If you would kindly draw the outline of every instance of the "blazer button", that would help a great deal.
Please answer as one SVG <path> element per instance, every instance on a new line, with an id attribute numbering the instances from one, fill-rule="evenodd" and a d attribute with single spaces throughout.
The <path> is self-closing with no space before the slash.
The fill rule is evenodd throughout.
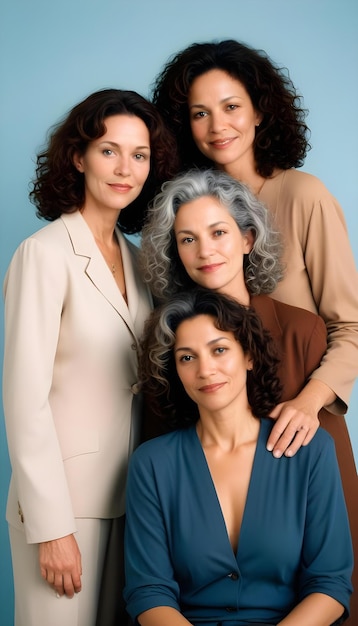
<path id="1" fill-rule="evenodd" d="M 136 395 L 140 393 L 141 389 L 141 383 L 138 382 L 131 385 L 131 390 L 134 395 Z"/>
<path id="2" fill-rule="evenodd" d="M 239 576 L 240 575 L 236 572 L 232 572 L 227 576 L 231 579 L 235 581 L 238 580 Z"/>
<path id="3" fill-rule="evenodd" d="M 137 345 L 136 343 L 132 343 L 131 345 L 131 349 L 133 350 L 137 350 Z"/>
<path id="4" fill-rule="evenodd" d="M 24 518 L 20 503 L 18 501 L 18 514 L 20 518 L 22 524 L 23 522 L 24 524 Z"/>

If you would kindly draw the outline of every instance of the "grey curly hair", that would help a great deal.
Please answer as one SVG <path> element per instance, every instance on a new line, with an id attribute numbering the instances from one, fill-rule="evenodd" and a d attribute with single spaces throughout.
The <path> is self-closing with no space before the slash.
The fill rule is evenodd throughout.
<path id="1" fill-rule="evenodd" d="M 273 226 L 268 210 L 251 192 L 246 186 L 222 171 L 209 169 L 205 170 L 190 170 L 163 184 L 160 192 L 154 199 L 148 214 L 148 219 L 143 229 L 139 264 L 144 281 L 149 285 L 153 295 L 161 302 L 179 292 L 193 287 L 194 283 L 185 270 L 178 254 L 174 231 L 174 225 L 176 214 L 181 206 L 204 196 L 213 197 L 225 207 L 233 218 L 242 234 L 252 231 L 255 236 L 253 247 L 249 254 L 245 256 L 244 264 L 245 280 L 248 291 L 253 295 L 273 292 L 278 282 L 283 276 L 283 266 L 281 261 L 282 245 L 279 234 Z"/>

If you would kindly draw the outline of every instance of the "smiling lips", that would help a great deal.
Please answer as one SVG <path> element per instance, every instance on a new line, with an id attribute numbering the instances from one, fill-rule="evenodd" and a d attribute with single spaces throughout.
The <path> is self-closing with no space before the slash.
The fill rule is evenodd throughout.
<path id="1" fill-rule="evenodd" d="M 217 139 L 211 142 L 210 141 L 210 145 L 217 149 L 224 149 L 230 145 L 235 141 L 236 137 L 228 137 L 230 138 Z"/>
<path id="2" fill-rule="evenodd" d="M 199 270 L 205 273 L 210 273 L 215 271 L 223 265 L 225 263 L 214 263 L 216 264 L 205 265 L 197 268 Z"/>
<path id="3" fill-rule="evenodd" d="M 131 186 L 127 184 L 123 184 L 115 183 L 111 184 L 109 183 L 110 188 L 117 192 L 122 193 L 126 193 L 132 189 L 132 187 Z"/>
<path id="4" fill-rule="evenodd" d="M 220 389 L 227 383 L 223 382 L 220 382 L 222 383 L 215 383 L 208 385 L 203 386 L 199 388 L 199 391 L 205 393 L 213 393 Z"/>

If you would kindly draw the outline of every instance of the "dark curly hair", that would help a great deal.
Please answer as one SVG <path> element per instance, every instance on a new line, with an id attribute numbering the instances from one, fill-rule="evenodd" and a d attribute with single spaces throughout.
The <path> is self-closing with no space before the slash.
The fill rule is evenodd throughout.
<path id="1" fill-rule="evenodd" d="M 151 152 L 151 166 L 149 175 L 140 195 L 119 214 L 118 227 L 125 233 L 135 233 L 140 231 L 146 217 L 147 205 L 163 182 L 174 175 L 176 168 L 176 146 L 165 126 L 163 121 L 153 104 L 134 91 L 125 91 L 117 89 L 103 89 L 92 94 L 74 107 L 64 119 L 50 130 L 47 146 L 37 157 L 36 173 L 29 196 L 37 208 L 37 216 L 52 221 L 56 219 L 63 213 L 70 213 L 82 207 L 85 199 L 84 178 L 74 165 L 73 160 L 76 153 L 83 155 L 89 143 L 101 137 L 106 132 L 105 119 L 111 116 L 119 114 L 136 116 L 144 122 L 149 131 Z"/>
<path id="2" fill-rule="evenodd" d="M 202 43 L 194 43 L 170 59 L 155 80 L 153 86 L 153 101 L 177 139 L 181 169 L 187 169 L 193 167 L 207 167 L 213 164 L 197 148 L 192 137 L 187 103 L 189 90 L 195 78 L 213 69 L 220 69 L 241 82 L 245 87 L 256 110 L 262 114 L 262 120 L 256 131 L 254 146 L 254 154 L 257 171 L 262 177 L 269 177 L 275 168 L 285 169 L 302 166 L 310 145 L 308 141 L 310 131 L 305 123 L 307 112 L 301 105 L 301 100 L 289 76 L 288 71 L 275 65 L 264 51 L 254 49 L 234 40 L 225 40 L 220 42 Z"/>
<path id="3" fill-rule="evenodd" d="M 198 288 L 192 291 L 179 293 L 165 304 L 153 311 L 146 324 L 141 346 L 139 365 L 139 374 L 146 400 L 154 414 L 165 420 L 167 425 L 174 429 L 189 426 L 196 422 L 199 417 L 198 407 L 188 396 L 177 374 L 174 355 L 175 334 L 179 325 L 185 320 L 204 314 L 213 317 L 217 328 L 226 332 L 232 332 L 235 338 L 240 344 L 245 354 L 250 354 L 254 368 L 248 372 L 247 383 L 248 400 L 254 414 L 258 417 L 267 417 L 272 409 L 281 399 L 282 387 L 277 375 L 279 362 L 274 343 L 268 331 L 264 329 L 258 316 L 252 308 L 241 305 L 234 299 L 206 289 Z"/>

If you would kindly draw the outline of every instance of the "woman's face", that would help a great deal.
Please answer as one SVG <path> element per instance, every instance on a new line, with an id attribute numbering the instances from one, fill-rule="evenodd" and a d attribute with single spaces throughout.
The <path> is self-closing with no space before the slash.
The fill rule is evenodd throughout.
<path id="1" fill-rule="evenodd" d="M 177 329 L 174 351 L 177 373 L 189 397 L 198 405 L 199 409 L 212 412 L 223 410 L 238 400 L 247 406 L 247 393 L 246 388 L 247 370 L 251 368 L 251 358 L 245 354 L 241 346 L 235 338 L 232 332 L 228 332 L 217 329 L 214 322 L 214 318 L 209 315 L 199 315 L 182 322 Z"/>
<path id="2" fill-rule="evenodd" d="M 229 295 L 246 303 L 248 295 L 244 279 L 243 263 L 244 255 L 249 253 L 252 247 L 254 238 L 251 232 L 242 234 L 234 219 L 229 212 L 216 198 L 209 196 L 204 196 L 181 206 L 177 212 L 174 224 L 174 230 L 179 257 L 187 273 L 194 282 L 204 287 Z"/>
<path id="3" fill-rule="evenodd" d="M 262 118 L 261 114 L 256 111 L 245 87 L 240 81 L 232 77 L 223 70 L 213 69 L 198 77 L 192 83 L 188 96 L 188 103 L 191 129 L 194 141 L 201 152 L 222 169 L 231 171 L 233 165 L 245 168 L 249 166 L 254 167 L 254 154 L 253 147 L 255 135 L 255 128 L 260 122 Z"/>
<path id="4" fill-rule="evenodd" d="M 90 142 L 84 155 L 75 155 L 75 167 L 84 174 L 85 182 L 85 197 L 84 210 L 88 208 L 102 210 L 107 209 L 118 212 L 127 206 L 138 197 L 149 174 L 150 168 L 150 137 L 148 128 L 140 118 L 130 115 L 119 114 L 108 117 L 105 121 L 106 131 L 100 138 Z"/>

